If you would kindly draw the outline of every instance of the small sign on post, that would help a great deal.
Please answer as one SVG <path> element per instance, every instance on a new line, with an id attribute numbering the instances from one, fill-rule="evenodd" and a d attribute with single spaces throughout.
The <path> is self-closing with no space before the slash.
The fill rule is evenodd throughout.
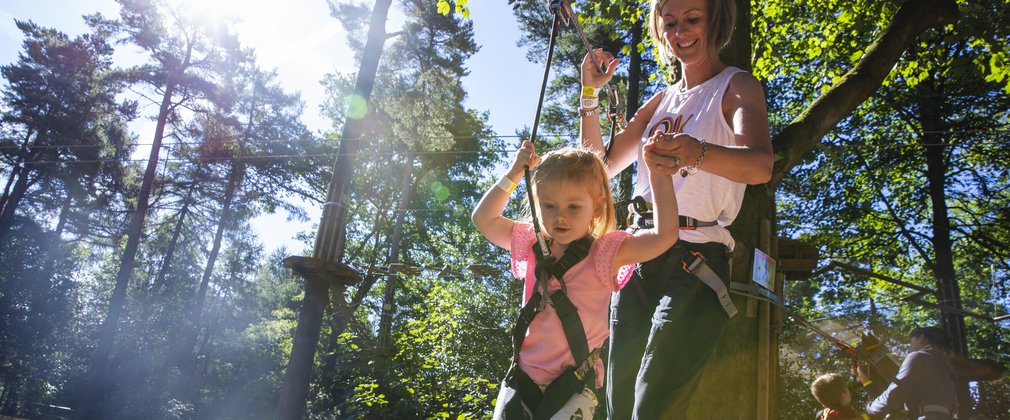
<path id="1" fill-rule="evenodd" d="M 755 248 L 754 251 L 754 260 L 752 276 L 753 281 L 768 290 L 772 290 L 772 285 L 774 285 L 774 277 L 776 269 L 776 261 L 772 258 L 760 250 Z"/>

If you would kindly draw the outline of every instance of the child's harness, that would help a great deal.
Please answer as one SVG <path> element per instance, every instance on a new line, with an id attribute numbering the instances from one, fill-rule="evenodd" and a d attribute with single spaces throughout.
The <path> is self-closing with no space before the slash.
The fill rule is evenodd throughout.
<path id="1" fill-rule="evenodd" d="M 533 413 L 533 420 L 549 419 L 567 403 L 572 396 L 583 391 L 587 384 L 595 382 L 594 365 L 599 356 L 599 349 L 589 350 L 584 328 L 576 309 L 567 296 L 563 274 L 587 256 L 593 240 L 588 236 L 569 244 L 562 258 L 556 262 L 545 256 L 538 244 L 532 246 L 537 259 L 535 274 L 537 279 L 532 296 L 521 310 L 512 334 L 514 351 L 511 366 L 504 380 L 505 386 L 516 390 L 513 397 L 505 403 L 503 417 L 510 420 L 529 419 L 526 408 Z M 547 299 L 554 307 L 560 319 L 570 349 L 577 365 L 568 368 L 543 391 L 518 365 L 520 351 L 528 328 L 534 318 L 545 306 L 544 296 L 551 276 L 559 281 L 561 289 L 549 295 Z"/>

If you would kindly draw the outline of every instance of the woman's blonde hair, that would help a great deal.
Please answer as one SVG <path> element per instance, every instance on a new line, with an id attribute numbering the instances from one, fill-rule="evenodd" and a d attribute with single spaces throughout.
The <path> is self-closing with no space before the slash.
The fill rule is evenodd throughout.
<path id="1" fill-rule="evenodd" d="M 708 34 L 709 46 L 721 51 L 730 41 L 735 26 L 736 14 L 736 6 L 734 0 L 706 0 L 709 6 L 708 15 Z M 663 24 L 662 9 L 669 0 L 651 0 L 648 26 L 649 34 L 660 50 L 660 60 L 669 67 L 673 64 L 673 56 L 672 47 L 663 35 Z"/>
<path id="2" fill-rule="evenodd" d="M 595 199 L 594 206 L 602 205 L 602 214 L 598 217 L 594 217 L 590 227 L 589 232 L 594 238 L 598 238 L 616 229 L 616 215 L 614 202 L 611 193 L 607 174 L 603 163 L 597 155 L 586 149 L 567 147 L 549 152 L 543 156 L 540 164 L 536 167 L 530 177 L 536 192 L 536 186 L 546 182 L 567 181 L 583 185 L 591 197 Z"/>

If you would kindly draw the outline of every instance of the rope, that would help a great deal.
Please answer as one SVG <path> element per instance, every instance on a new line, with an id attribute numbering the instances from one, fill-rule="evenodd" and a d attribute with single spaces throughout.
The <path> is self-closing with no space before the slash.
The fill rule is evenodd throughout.
<path id="1" fill-rule="evenodd" d="M 552 62 L 557 35 L 560 30 L 561 16 L 557 12 L 557 8 L 552 6 L 551 10 L 554 15 L 548 49 L 548 53 L 534 120 L 531 131 L 530 142 L 535 145 L 537 132 L 545 97 L 547 84 L 549 78 L 551 62 Z M 551 251 L 546 242 L 541 227 L 541 223 L 536 211 L 537 205 L 532 190 L 532 184 L 529 166 L 524 166 L 524 177 L 532 221 L 538 245 L 546 258 L 551 258 Z"/>
<path id="2" fill-rule="evenodd" d="M 609 160 L 618 127 L 622 130 L 628 125 L 626 119 L 621 109 L 620 92 L 614 84 L 609 83 L 604 87 L 607 94 L 608 101 L 605 116 L 611 123 L 609 141 L 605 149 L 604 157 L 604 161 Z M 558 0 L 560 4 L 557 7 L 564 15 L 566 22 L 572 22 L 595 68 L 602 73 L 606 73 L 606 69 L 602 64 L 598 62 L 595 56 L 592 52 L 594 49 L 586 36 L 582 27 L 570 4 L 564 0 Z M 552 11 L 556 13 L 554 2 L 552 2 Z"/>
<path id="3" fill-rule="evenodd" d="M 537 134 L 553 57 L 557 38 L 562 21 L 569 23 L 573 22 L 576 29 L 595 67 L 602 72 L 607 71 L 596 59 L 592 53 L 593 49 L 584 33 L 583 29 L 573 11 L 569 2 L 565 0 L 550 0 L 549 9 L 553 17 L 547 57 L 536 111 L 530 137 L 530 142 L 536 144 Z M 619 93 L 612 84 L 607 84 L 606 89 L 608 96 L 608 101 L 606 113 L 608 119 L 613 118 L 610 133 L 610 141 L 605 150 L 604 160 L 609 159 L 618 125 L 622 130 L 626 125 L 626 121 L 620 110 Z M 538 245 L 546 258 L 551 258 L 551 252 L 544 238 L 539 218 L 536 211 L 536 202 L 532 192 L 532 184 L 529 166 L 524 166 L 524 178 L 531 216 Z M 611 106 L 617 108 L 617 112 L 611 112 Z M 510 0 L 510 4 L 515 1 Z"/>

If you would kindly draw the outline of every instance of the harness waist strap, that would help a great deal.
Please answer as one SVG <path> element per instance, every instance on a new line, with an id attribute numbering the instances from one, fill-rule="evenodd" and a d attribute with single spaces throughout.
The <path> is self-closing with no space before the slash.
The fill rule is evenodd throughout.
<path id="1" fill-rule="evenodd" d="M 646 229 L 654 227 L 653 213 L 651 211 L 644 213 L 639 213 L 633 212 L 629 213 L 628 225 Z M 707 227 L 719 225 L 717 221 L 703 221 L 686 216 L 680 215 L 679 217 L 679 229 L 684 230 L 694 230 L 700 227 Z"/>

